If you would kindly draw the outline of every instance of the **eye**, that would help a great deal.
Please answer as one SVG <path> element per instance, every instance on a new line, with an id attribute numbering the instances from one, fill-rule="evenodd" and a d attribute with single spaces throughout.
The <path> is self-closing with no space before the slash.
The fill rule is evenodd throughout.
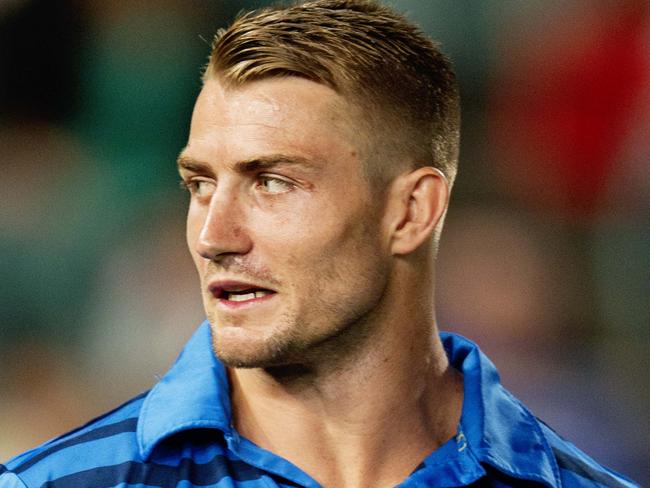
<path id="1" fill-rule="evenodd" d="M 261 190 L 267 193 L 274 194 L 284 193 L 292 190 L 294 188 L 294 184 L 284 179 L 273 176 L 265 175 L 260 175 L 258 178 L 257 187 L 263 189 Z"/>
<path id="2" fill-rule="evenodd" d="M 181 180 L 181 186 L 185 188 L 189 191 L 192 196 L 203 198 L 211 196 L 214 191 L 215 187 L 215 181 L 199 178 L 194 178 L 187 180 Z"/>

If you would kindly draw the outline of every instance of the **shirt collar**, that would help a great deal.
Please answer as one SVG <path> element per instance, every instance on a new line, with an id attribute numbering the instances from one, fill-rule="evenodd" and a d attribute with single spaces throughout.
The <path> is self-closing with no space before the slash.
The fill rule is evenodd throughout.
<path id="1" fill-rule="evenodd" d="M 144 402 L 138 419 L 137 432 L 138 446 L 143 459 L 148 458 L 157 444 L 164 439 L 181 431 L 198 428 L 211 428 L 220 430 L 227 434 L 231 433 L 231 408 L 229 398 L 229 385 L 225 367 L 214 357 L 209 323 L 205 321 L 193 335 L 170 370 L 149 393 Z"/>
<path id="2" fill-rule="evenodd" d="M 461 336 L 449 333 L 440 333 L 443 344 L 452 365 L 464 374 L 464 397 L 460 429 L 463 433 L 472 452 L 480 463 L 489 465 L 506 474 L 517 478 L 540 482 L 551 487 L 560 486 L 559 469 L 537 419 L 501 385 L 500 378 L 495 366 L 475 344 Z"/>
<path id="3" fill-rule="evenodd" d="M 487 464 L 510 476 L 541 482 L 551 487 L 560 486 L 558 468 L 547 442 L 535 417 L 501 385 L 499 375 L 493 363 L 470 341 L 456 334 L 440 333 L 443 344 L 452 365 L 464 375 L 464 397 L 460 429 L 478 462 Z M 164 439 L 178 432 L 198 428 L 211 428 L 220 430 L 227 435 L 232 435 L 228 376 L 225 368 L 213 355 L 210 326 L 206 320 L 196 331 L 171 369 L 148 394 L 141 409 L 137 429 L 138 445 L 143 459 L 148 458 L 157 444 Z"/>

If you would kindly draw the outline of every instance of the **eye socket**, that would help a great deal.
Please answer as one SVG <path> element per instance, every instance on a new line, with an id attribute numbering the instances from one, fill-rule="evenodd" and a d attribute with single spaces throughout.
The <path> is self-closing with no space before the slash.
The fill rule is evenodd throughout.
<path id="1" fill-rule="evenodd" d="M 208 197 L 214 192 L 215 186 L 215 182 L 210 180 L 199 178 L 193 178 L 189 180 L 181 180 L 181 186 L 188 190 L 192 196 L 204 198 L 204 197 Z"/>
<path id="2" fill-rule="evenodd" d="M 275 176 L 265 175 L 259 175 L 258 178 L 257 187 L 262 189 L 262 191 L 272 194 L 277 194 L 284 193 L 290 191 L 294 188 L 294 184 L 284 179 Z"/>

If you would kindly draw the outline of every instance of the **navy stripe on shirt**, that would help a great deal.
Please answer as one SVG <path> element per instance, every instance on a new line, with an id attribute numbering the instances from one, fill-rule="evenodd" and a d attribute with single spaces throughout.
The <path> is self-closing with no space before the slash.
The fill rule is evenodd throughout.
<path id="1" fill-rule="evenodd" d="M 119 422 L 100 427 L 62 442 L 54 445 L 42 451 L 33 457 L 27 460 L 12 470 L 15 474 L 19 474 L 25 471 L 43 459 L 56 452 L 72 446 L 114 436 L 126 432 L 133 432 L 137 429 L 138 418 L 130 418 Z"/>
<path id="2" fill-rule="evenodd" d="M 196 486 L 202 486 L 215 484 L 225 477 L 230 477 L 236 481 L 247 481 L 256 480 L 262 477 L 262 472 L 258 469 L 240 461 L 232 461 L 222 455 L 218 455 L 207 463 L 199 464 L 188 458 L 182 458 L 179 466 L 174 466 L 151 463 L 127 462 L 111 466 L 98 467 L 65 476 L 43 484 L 41 488 L 105 488 L 112 487 L 120 483 L 133 484 L 141 484 L 163 488 L 174 488 L 182 481 L 187 481 Z"/>
<path id="3" fill-rule="evenodd" d="M 554 447 L 552 449 L 560 468 L 564 470 L 570 471 L 577 475 L 589 480 L 594 481 L 603 485 L 610 487 L 625 486 L 621 483 L 620 479 L 610 474 L 605 471 L 597 470 L 592 467 L 580 459 Z"/>

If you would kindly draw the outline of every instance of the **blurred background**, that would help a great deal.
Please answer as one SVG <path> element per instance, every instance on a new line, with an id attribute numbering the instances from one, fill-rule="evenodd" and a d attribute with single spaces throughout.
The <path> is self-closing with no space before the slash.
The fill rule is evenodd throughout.
<path id="1" fill-rule="evenodd" d="M 460 170 L 442 242 L 438 276 L 438 306 L 440 326 L 476 340 L 499 367 L 504 381 L 537 415 L 598 460 L 644 483 L 650 480 L 650 123 L 650 4 L 644 0 L 497 0 L 478 2 L 451 0 L 397 0 L 390 2 L 440 42 L 457 66 L 463 94 L 463 135 Z M 190 116 L 212 35 L 241 9 L 260 6 L 267 2 L 212 0 L 0 0 L 0 339 L 0 460 L 7 458 L 71 428 L 149 388 L 164 373 L 203 316 L 197 280 L 184 243 L 185 194 L 179 189 L 174 160 L 186 141 Z"/>

